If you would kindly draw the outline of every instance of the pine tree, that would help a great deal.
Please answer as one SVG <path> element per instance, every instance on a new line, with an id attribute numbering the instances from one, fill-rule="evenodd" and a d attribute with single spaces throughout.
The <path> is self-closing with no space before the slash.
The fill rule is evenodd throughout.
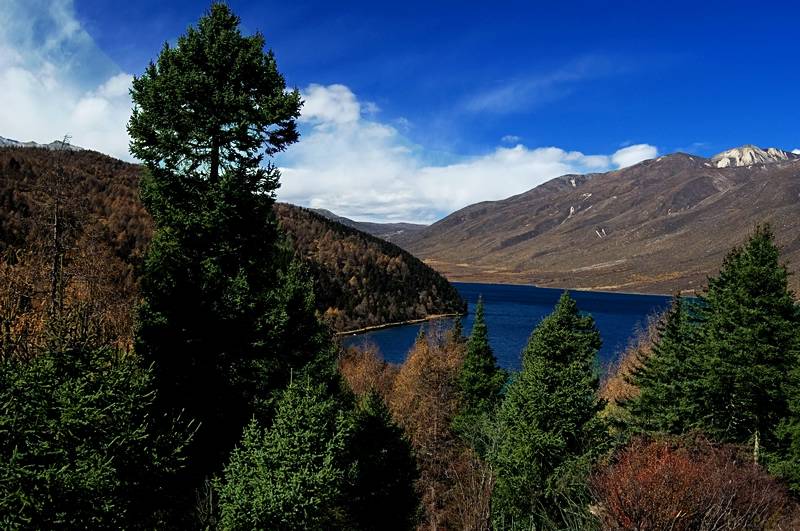
<path id="1" fill-rule="evenodd" d="M 345 528 L 348 520 L 345 495 L 349 474 L 347 458 L 347 448 L 353 433 L 353 419 L 330 396 L 323 386 L 314 385 L 306 378 L 302 383 L 294 382 L 288 386 L 278 403 L 274 419 L 269 429 L 263 429 L 255 418 L 245 430 L 241 445 L 234 450 L 224 471 L 224 479 L 218 486 L 221 527 L 225 529 L 257 529 L 320 530 Z"/>
<path id="2" fill-rule="evenodd" d="M 419 474 L 411 446 L 400 427 L 395 424 L 383 399 L 373 390 L 361 398 L 355 413 L 354 432 L 348 446 L 352 461 L 356 466 L 356 470 L 345 495 L 354 528 L 366 530 L 379 529 L 404 531 L 413 528 L 419 502 L 415 484 Z"/>
<path id="3" fill-rule="evenodd" d="M 242 36 L 238 19 L 225 4 L 213 3 L 209 11 L 172 46 L 165 44 L 156 62 L 149 65 L 142 76 L 134 79 L 131 93 L 134 105 L 128 128 L 131 138 L 131 151 L 147 167 L 141 183 L 141 196 L 155 223 L 155 233 L 144 264 L 141 283 L 143 302 L 139 310 L 136 352 L 154 365 L 160 407 L 168 411 L 181 411 L 201 424 L 190 452 L 188 473 L 181 487 L 192 501 L 192 489 L 220 468 L 250 417 L 268 420 L 276 391 L 311 361 L 332 374 L 333 351 L 327 331 L 315 319 L 312 289 L 301 270 L 292 264 L 292 254 L 280 235 L 273 211 L 274 195 L 281 173 L 266 159 L 298 140 L 295 123 L 301 104 L 298 91 L 288 91 L 271 52 L 265 52 L 262 35 Z"/>
<path id="4" fill-rule="evenodd" d="M 522 370 L 509 386 L 497 416 L 496 426 L 498 443 L 488 457 L 497 475 L 493 498 L 493 520 L 499 528 L 537 528 L 562 518 L 566 506 L 581 507 L 592 457 L 602 450 L 604 428 L 597 414 L 604 405 L 598 397 L 599 381 L 595 358 L 601 345 L 600 335 L 591 317 L 580 315 L 576 302 L 565 292 L 552 313 L 544 319 L 534 331 L 523 354 Z"/>
<path id="5" fill-rule="evenodd" d="M 771 451 L 776 445 L 776 426 L 790 414 L 787 393 L 787 376 L 797 367 L 800 350 L 798 327 L 800 323 L 793 295 L 788 288 L 788 271 L 779 261 L 779 251 L 774 242 L 774 236 L 768 226 L 759 226 L 744 247 L 732 250 L 725 259 L 718 275 L 710 279 L 707 291 L 701 299 L 698 353 L 702 361 L 701 372 L 703 376 L 693 388 L 691 399 L 698 413 L 695 424 L 717 440 L 751 444 L 757 460 L 762 450 Z"/>
<path id="6" fill-rule="evenodd" d="M 680 434 L 688 430 L 696 417 L 695 408 L 688 400 L 691 395 L 691 387 L 695 385 L 699 376 L 694 324 L 691 318 L 692 305 L 678 295 L 673 299 L 672 306 L 658 326 L 658 337 L 650 352 L 643 357 L 629 379 L 630 383 L 639 390 L 638 394 L 619 404 L 629 413 L 628 426 L 638 432 Z"/>
<path id="7" fill-rule="evenodd" d="M 486 438 L 476 432 L 487 424 L 481 417 L 489 416 L 499 404 L 502 390 L 507 378 L 506 374 L 499 366 L 489 343 L 488 330 L 485 322 L 483 301 L 480 297 L 476 306 L 472 330 L 466 346 L 465 357 L 458 376 L 458 383 L 460 403 L 460 410 L 454 421 L 454 429 L 482 456 L 485 448 L 476 447 L 481 440 Z"/>
<path id="8" fill-rule="evenodd" d="M 62 350 L 45 349 L 29 360 L 9 358 L 0 360 L 0 529 L 151 529 L 164 527 L 165 485 L 184 460 L 183 448 L 191 436 L 189 426 L 176 419 L 170 419 L 165 430 L 156 420 L 153 408 L 154 396 L 151 373 L 133 356 L 104 347 L 72 347 Z"/>

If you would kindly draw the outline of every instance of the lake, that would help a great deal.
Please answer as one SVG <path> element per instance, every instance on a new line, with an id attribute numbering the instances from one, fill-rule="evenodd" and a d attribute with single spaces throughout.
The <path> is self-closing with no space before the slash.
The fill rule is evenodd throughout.
<path id="1" fill-rule="evenodd" d="M 468 334 L 471 329 L 475 305 L 479 296 L 483 296 L 486 320 L 491 345 L 501 367 L 517 371 L 521 366 L 520 355 L 532 331 L 542 318 L 552 311 L 563 290 L 522 285 L 510 285 L 467 283 L 452 283 L 468 303 L 469 314 L 462 319 L 464 333 Z M 628 294 L 605 292 L 570 291 L 581 311 L 592 315 L 602 336 L 603 344 L 598 360 L 602 365 L 614 360 L 617 356 L 646 324 L 649 315 L 660 312 L 668 307 L 670 300 L 669 296 Z M 358 346 L 367 341 L 377 344 L 384 358 L 391 363 L 402 363 L 415 339 L 422 324 L 414 324 L 383 329 L 345 337 L 343 341 L 345 346 Z"/>

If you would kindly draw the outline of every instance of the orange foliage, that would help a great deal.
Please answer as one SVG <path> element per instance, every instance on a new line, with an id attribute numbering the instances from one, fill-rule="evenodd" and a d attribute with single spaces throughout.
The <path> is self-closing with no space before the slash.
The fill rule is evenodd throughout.
<path id="1" fill-rule="evenodd" d="M 641 366 L 642 362 L 650 356 L 653 345 L 658 337 L 658 328 L 663 319 L 663 315 L 650 315 L 646 327 L 638 333 L 627 348 L 613 365 L 607 369 L 605 378 L 601 383 L 600 396 L 612 406 L 622 400 L 636 395 L 639 391 L 628 382 L 628 378 L 636 368 Z"/>
<path id="2" fill-rule="evenodd" d="M 398 370 L 397 366 L 386 362 L 382 359 L 377 346 L 373 343 L 369 343 L 360 348 L 351 348 L 342 354 L 339 361 L 339 370 L 352 391 L 358 396 L 363 396 L 372 391 L 377 392 L 388 404 Z"/>
<path id="3" fill-rule="evenodd" d="M 612 463 L 599 471 L 592 479 L 592 488 L 598 504 L 596 509 L 606 529 L 665 529 L 676 530 L 769 529 L 792 529 L 800 520 L 791 520 L 794 506 L 783 487 L 738 447 L 727 445 L 714 445 L 703 439 L 698 439 L 686 444 L 673 441 L 638 439 L 617 454 Z"/>
<path id="4" fill-rule="evenodd" d="M 425 512 L 425 517 L 419 528 L 438 529 L 457 529 L 458 507 L 455 499 L 457 478 L 454 470 L 464 449 L 463 445 L 452 431 L 451 424 L 458 409 L 457 375 L 463 361 L 463 344 L 452 340 L 440 329 L 435 329 L 427 335 L 418 339 L 397 374 L 389 403 L 394 419 L 405 431 L 415 451 L 420 470 L 418 489 Z"/>

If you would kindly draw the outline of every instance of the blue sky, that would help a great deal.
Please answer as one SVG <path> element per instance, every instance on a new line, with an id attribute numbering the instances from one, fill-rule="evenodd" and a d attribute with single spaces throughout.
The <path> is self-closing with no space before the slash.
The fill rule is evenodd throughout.
<path id="1" fill-rule="evenodd" d="M 561 173 L 611 170 L 656 155 L 681 150 L 706 156 L 746 142 L 789 149 L 800 147 L 796 21 L 791 4 L 739 2 L 428 2 L 312 2 L 230 1 L 246 32 L 263 31 L 288 82 L 302 90 L 308 103 L 301 123 L 304 139 L 278 161 L 284 169 L 282 199 L 327 208 L 358 219 L 430 221 L 472 202 L 508 196 L 528 189 Z M 0 135 L 48 142 L 68 128 L 78 143 L 125 157 L 126 79 L 140 72 L 165 41 L 172 41 L 207 8 L 208 2 L 143 0 L 120 3 L 97 0 L 0 0 L 0 83 L 2 91 L 15 69 L 28 72 L 42 99 L 62 99 L 36 106 L 43 126 L 23 122 L 23 115 L 0 111 Z M 72 109 L 64 119 L 55 119 L 66 98 Z M 70 94 L 47 89 L 49 76 Z M 55 44 L 43 35 L 64 32 Z"/>

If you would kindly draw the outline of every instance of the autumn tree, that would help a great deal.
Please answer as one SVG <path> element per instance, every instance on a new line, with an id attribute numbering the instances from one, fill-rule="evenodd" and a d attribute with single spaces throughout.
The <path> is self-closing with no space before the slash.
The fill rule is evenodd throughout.
<path id="1" fill-rule="evenodd" d="M 424 525 L 438 527 L 452 525 L 455 510 L 453 499 L 455 484 L 451 468 L 463 446 L 452 429 L 452 422 L 459 409 L 457 377 L 463 358 L 463 346 L 446 340 L 441 330 L 429 330 L 427 334 L 422 328 L 415 343 L 395 379 L 390 404 L 392 415 L 408 436 L 420 467 L 420 476 L 417 487 L 425 512 Z"/>

